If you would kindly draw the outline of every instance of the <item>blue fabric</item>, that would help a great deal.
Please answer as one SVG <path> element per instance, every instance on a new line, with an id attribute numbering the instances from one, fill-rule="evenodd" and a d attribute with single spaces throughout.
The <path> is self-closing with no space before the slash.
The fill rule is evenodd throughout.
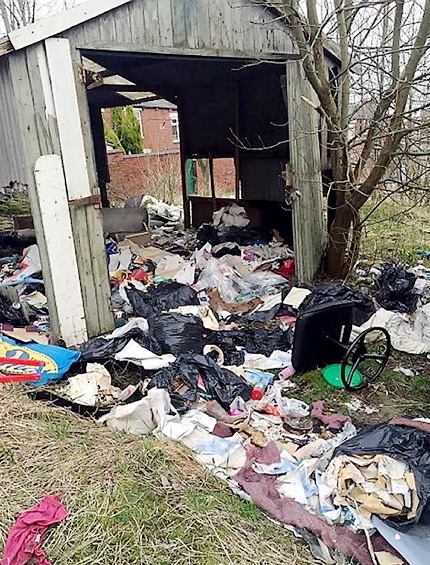
<path id="1" fill-rule="evenodd" d="M 73 351 L 59 347 L 34 343 L 21 343 L 10 338 L 0 334 L 0 357 L 28 360 L 43 361 L 45 364 L 42 371 L 42 376 L 41 380 L 30 383 L 34 386 L 42 386 L 50 382 L 54 382 L 60 380 L 73 364 L 79 360 L 81 356 L 80 352 Z M 12 375 L 14 371 L 20 375 L 25 371 L 31 374 L 35 372 L 35 368 L 29 367 L 15 366 L 11 365 L 8 369 Z"/>
<path id="2" fill-rule="evenodd" d="M 17 286 L 23 284 L 44 284 L 43 280 L 37 279 L 35 279 L 31 277 L 21 277 L 23 278 L 18 278 L 6 283 L 2 283 L 1 282 L 0 287 L 8 287 Z"/>

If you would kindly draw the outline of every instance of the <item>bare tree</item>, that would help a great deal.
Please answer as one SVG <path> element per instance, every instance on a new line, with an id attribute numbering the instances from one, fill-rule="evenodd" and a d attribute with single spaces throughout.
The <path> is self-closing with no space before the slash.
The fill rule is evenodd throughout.
<path id="1" fill-rule="evenodd" d="M 427 54 L 430 31 L 430 0 L 304 0 L 299 4 L 297 0 L 269 0 L 268 3 L 282 10 L 295 38 L 305 73 L 317 95 L 319 102 L 318 111 L 326 124 L 332 177 L 330 184 L 335 209 L 329 231 L 326 264 L 327 273 L 334 276 L 345 276 L 357 259 L 363 225 L 369 214 L 363 219 L 360 212 L 375 190 L 389 181 L 393 189 L 396 185 L 402 189 L 410 182 L 416 187 L 428 164 L 429 149 L 428 143 L 422 148 L 422 139 L 428 136 L 430 120 L 423 118 L 423 112 L 429 108 L 428 92 L 430 69 Z M 338 45 L 339 66 L 328 70 L 325 64 L 325 54 L 331 39 Z"/>
<path id="2" fill-rule="evenodd" d="M 24 26 L 33 23 L 35 20 L 57 11 L 59 11 L 73 7 L 76 3 L 81 3 L 82 0 L 0 0 L 0 15 L 5 29 L 7 33 Z"/>

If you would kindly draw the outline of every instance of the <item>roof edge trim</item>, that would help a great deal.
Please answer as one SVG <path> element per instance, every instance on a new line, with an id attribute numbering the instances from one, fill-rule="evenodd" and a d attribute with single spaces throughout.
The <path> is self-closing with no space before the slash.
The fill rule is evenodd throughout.
<path id="1" fill-rule="evenodd" d="M 9 34 L 9 39 L 15 51 L 19 50 L 54 36 L 121 6 L 133 1 L 134 0 L 88 0 L 87 2 L 65 11 L 59 13 L 14 31 Z"/>

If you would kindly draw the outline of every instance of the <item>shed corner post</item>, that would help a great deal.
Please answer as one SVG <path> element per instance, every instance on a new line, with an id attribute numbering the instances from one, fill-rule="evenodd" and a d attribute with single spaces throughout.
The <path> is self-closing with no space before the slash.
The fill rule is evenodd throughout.
<path id="1" fill-rule="evenodd" d="M 93 337 L 111 331 L 114 326 L 108 269 L 105 248 L 102 216 L 100 206 L 100 191 L 98 187 L 89 111 L 85 87 L 80 76 L 80 52 L 70 44 L 69 39 L 59 38 L 51 38 L 44 41 L 57 125 L 60 149 L 64 172 L 74 242 L 76 250 L 76 258 L 88 337 Z"/>
<path id="2" fill-rule="evenodd" d="M 290 163 L 293 174 L 293 186 L 294 190 L 292 207 L 294 247 L 297 276 L 300 282 L 312 282 L 320 268 L 326 241 L 326 234 L 324 216 L 322 173 L 318 130 L 319 126 L 319 118 L 317 112 L 307 104 L 304 98 L 315 101 L 316 95 L 306 77 L 300 60 L 289 60 L 287 64 L 287 96 L 290 149 Z"/>

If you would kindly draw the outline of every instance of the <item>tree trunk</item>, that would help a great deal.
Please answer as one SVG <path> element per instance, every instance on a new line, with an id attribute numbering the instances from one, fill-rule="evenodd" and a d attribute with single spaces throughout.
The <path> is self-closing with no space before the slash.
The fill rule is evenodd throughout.
<path id="1" fill-rule="evenodd" d="M 347 275 L 351 267 L 351 262 L 353 258 L 350 254 L 349 246 L 351 226 L 354 224 L 354 219 L 358 214 L 346 203 L 342 208 L 337 210 L 335 218 L 330 227 L 329 232 L 329 240 L 327 249 L 326 264 L 326 273 L 330 276 L 336 278 L 341 278 Z"/>

